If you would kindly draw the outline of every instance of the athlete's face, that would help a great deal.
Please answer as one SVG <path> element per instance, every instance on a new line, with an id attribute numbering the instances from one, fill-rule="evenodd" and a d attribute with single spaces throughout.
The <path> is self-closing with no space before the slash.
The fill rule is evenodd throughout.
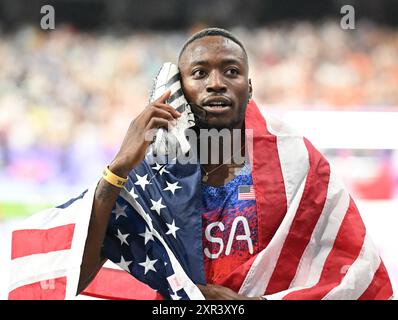
<path id="1" fill-rule="evenodd" d="M 239 45 L 227 38 L 220 36 L 208 36 L 191 42 L 180 57 L 179 66 L 181 76 L 182 88 L 187 101 L 203 107 L 207 112 L 207 117 L 206 122 L 199 123 L 199 127 L 223 129 L 221 128 L 242 128 L 244 123 L 244 117 L 247 104 L 252 89 L 248 75 L 248 63 L 246 54 Z"/>

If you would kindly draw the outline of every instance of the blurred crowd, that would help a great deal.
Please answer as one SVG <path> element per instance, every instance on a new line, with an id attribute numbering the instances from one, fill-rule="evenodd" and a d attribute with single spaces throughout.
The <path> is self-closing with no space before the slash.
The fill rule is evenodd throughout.
<path id="1" fill-rule="evenodd" d="M 111 159 L 120 144 L 130 122 L 146 106 L 153 79 L 164 60 L 176 62 L 179 50 L 189 34 L 181 32 L 169 33 L 137 32 L 121 35 L 109 32 L 99 33 L 81 33 L 71 27 L 58 27 L 55 31 L 44 32 L 28 27 L 11 34 L 2 35 L 0 41 L 0 181 L 10 177 L 43 183 L 55 177 L 67 183 L 73 183 L 98 173 L 98 168 Z M 259 105 L 301 109 L 318 109 L 331 108 L 357 110 L 369 108 L 382 110 L 386 108 L 398 106 L 398 31 L 364 23 L 353 30 L 342 30 L 338 24 L 326 22 L 321 24 L 300 23 L 247 30 L 240 28 L 232 30 L 245 45 L 249 54 L 250 74 L 254 88 L 254 97 Z"/>

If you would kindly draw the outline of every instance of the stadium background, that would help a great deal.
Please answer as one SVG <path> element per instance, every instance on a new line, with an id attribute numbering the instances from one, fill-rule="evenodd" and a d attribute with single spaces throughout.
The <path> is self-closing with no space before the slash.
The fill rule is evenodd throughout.
<path id="1" fill-rule="evenodd" d="M 249 54 L 251 76 L 254 88 L 254 98 L 264 111 L 276 113 L 301 131 L 323 152 L 338 170 L 357 202 L 366 225 L 378 247 L 393 280 L 394 290 L 398 290 L 398 237 L 395 229 L 398 225 L 398 49 L 398 2 L 393 0 L 362 0 L 284 1 L 266 0 L 250 1 L 170 0 L 166 1 L 88 0 L 25 1 L 1 0 L 0 5 L 0 250 L 0 267 L 6 268 L 4 258 L 8 245 L 8 230 L 21 219 L 40 210 L 63 202 L 79 193 L 98 178 L 103 167 L 112 159 L 120 144 L 130 122 L 146 105 L 152 81 L 163 61 L 175 61 L 182 44 L 191 33 L 207 26 L 217 26 L 230 29 L 242 40 Z M 40 7 L 46 4 L 54 5 L 56 29 L 47 31 L 40 30 Z M 340 7 L 349 3 L 355 8 L 355 30 L 343 30 L 340 26 Z M 5 279 L 0 279 L 0 293 L 5 290 Z"/>

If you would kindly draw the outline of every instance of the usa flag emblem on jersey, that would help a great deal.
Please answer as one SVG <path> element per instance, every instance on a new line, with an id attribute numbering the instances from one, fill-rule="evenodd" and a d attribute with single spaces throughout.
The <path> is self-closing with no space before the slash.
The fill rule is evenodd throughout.
<path id="1" fill-rule="evenodd" d="M 240 185 L 238 189 L 238 200 L 255 200 L 255 193 L 253 185 Z"/>

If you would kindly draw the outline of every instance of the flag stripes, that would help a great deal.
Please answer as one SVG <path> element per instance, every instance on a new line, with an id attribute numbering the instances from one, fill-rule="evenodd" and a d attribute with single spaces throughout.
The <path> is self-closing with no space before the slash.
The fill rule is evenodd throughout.
<path id="1" fill-rule="evenodd" d="M 66 277 L 62 277 L 53 279 L 48 279 L 41 281 L 35 282 L 22 286 L 21 286 L 9 292 L 9 300 L 61 300 L 65 299 L 66 287 L 67 281 Z"/>
<path id="2" fill-rule="evenodd" d="M 297 136 L 276 121 L 269 120 L 268 124 L 276 125 L 267 127 L 268 132 L 277 138 L 277 146 L 286 193 L 287 213 L 270 243 L 249 263 L 251 267 L 240 274 L 245 279 L 239 292 L 251 296 L 265 293 L 267 299 L 358 299 L 374 282 L 380 262 L 380 257 L 370 240 L 354 202 L 331 169 L 326 159 L 304 138 Z M 309 160 L 297 158 L 292 145 L 301 145 L 294 139 L 301 139 L 305 145 Z M 294 172 L 295 166 L 304 166 L 309 163 L 308 170 L 300 170 L 307 173 L 304 190 L 302 192 L 300 182 Z M 387 283 L 380 284 L 389 287 L 383 297 L 385 299 L 392 297 L 391 285 L 387 279 Z M 384 269 L 376 278 L 389 279 Z M 258 171 L 253 173 L 260 175 L 264 173 Z M 365 298 L 373 298 L 370 294 Z M 235 277 L 240 276 L 237 271 Z"/>
<path id="3" fill-rule="evenodd" d="M 319 281 L 314 286 L 294 292 L 289 293 L 284 299 L 313 299 L 320 300 L 331 290 L 341 282 L 347 270 L 355 261 L 359 255 L 362 248 L 365 236 L 365 229 L 360 219 L 354 203 L 351 198 L 349 207 L 340 227 L 333 245 L 333 247 L 326 260 L 323 266 L 317 266 L 322 268 L 322 272 Z"/>
<path id="4" fill-rule="evenodd" d="M 105 267 L 102 267 L 95 278 L 85 290 L 82 294 L 103 299 L 126 300 L 159 300 L 163 299 L 161 295 L 154 290 L 123 270 Z"/>
<path id="5" fill-rule="evenodd" d="M 353 264 L 345 271 L 345 267 L 341 270 L 343 274 L 345 273 L 344 277 L 338 286 L 335 287 L 322 299 L 327 300 L 354 300 L 358 299 L 370 284 L 376 271 L 380 264 L 380 257 L 372 253 L 376 251 L 376 249 L 368 236 L 366 235 L 360 254 Z M 355 281 L 356 276 L 362 279 L 357 284 Z"/>
<path id="6" fill-rule="evenodd" d="M 381 261 L 380 265 L 375 274 L 370 285 L 365 291 L 358 299 L 361 300 L 367 300 L 372 299 L 379 300 L 392 299 L 392 286 L 388 277 L 387 270 L 386 270 L 383 262 Z"/>
<path id="7" fill-rule="evenodd" d="M 9 299 L 73 299 L 76 294 L 84 246 L 87 232 L 96 183 L 77 197 L 72 199 L 60 206 L 42 211 L 28 218 L 13 231 L 12 238 L 12 249 L 10 267 Z"/>
<path id="8" fill-rule="evenodd" d="M 282 290 L 288 286 L 294 277 L 301 257 L 305 249 L 308 244 L 316 224 L 322 212 L 326 198 L 329 179 L 329 164 L 320 153 L 317 153 L 308 141 L 304 139 L 309 158 L 309 169 L 303 193 L 293 221 L 286 238 L 273 274 L 266 289 L 266 294 L 271 294 Z"/>
<path id="9" fill-rule="evenodd" d="M 251 266 L 239 291 L 240 294 L 244 294 L 250 296 L 254 296 L 264 294 L 265 290 L 277 263 L 279 255 L 286 237 L 288 233 L 281 232 L 277 232 L 272 239 L 268 246 L 260 252 L 257 255 Z M 289 229 L 293 221 L 299 202 L 300 197 L 304 190 L 305 180 L 301 185 L 297 193 L 299 196 L 293 200 L 286 214 L 285 218 L 282 222 L 278 230 L 284 230 Z"/>
<path id="10" fill-rule="evenodd" d="M 29 229 L 14 231 L 12 235 L 12 259 L 14 259 L 30 255 L 55 251 L 70 249 L 72 242 L 75 224 L 67 224 L 69 225 L 60 226 L 48 229 Z M 22 242 L 25 245 L 21 245 Z"/>
<path id="11" fill-rule="evenodd" d="M 246 111 L 245 124 L 245 128 L 252 129 L 253 139 L 253 145 L 248 147 L 253 151 L 253 155 L 249 153 L 250 161 L 252 165 L 252 172 L 254 187 L 256 194 L 256 202 L 258 225 L 261 226 L 258 230 L 258 235 L 260 247 L 266 248 L 284 218 L 287 208 L 285 186 L 278 152 L 277 141 L 277 137 L 270 132 L 267 127 L 266 122 L 255 104 L 251 99 Z M 251 143 L 250 138 L 247 142 Z"/>
<path id="12" fill-rule="evenodd" d="M 301 258 L 296 274 L 289 287 L 308 286 L 314 285 L 318 282 L 326 259 L 331 250 L 338 231 L 349 205 L 350 199 L 348 192 L 343 188 L 335 173 L 331 170 L 327 196 L 323 211 L 315 227 L 310 240 Z M 322 244 L 323 249 L 319 251 L 319 244 Z"/>
<path id="13" fill-rule="evenodd" d="M 8 288 L 13 291 L 17 287 L 40 281 L 43 281 L 56 278 L 67 275 L 65 262 L 69 260 L 69 250 L 61 250 L 63 251 L 58 251 L 41 254 L 30 255 L 12 260 L 11 263 L 11 269 L 13 270 L 10 275 L 11 284 Z"/>
<path id="14" fill-rule="evenodd" d="M 249 117 L 246 117 L 246 127 L 254 129 L 254 136 L 253 178 L 258 211 L 265 210 L 270 214 L 270 219 L 266 219 L 263 211 L 258 219 L 258 224 L 263 218 L 265 232 L 272 233 L 272 239 L 268 244 L 265 240 L 263 250 L 219 283 L 234 289 L 238 288 L 240 294 L 251 296 L 263 294 L 269 299 L 358 299 L 366 292 L 374 292 L 363 297 L 370 298 L 376 297 L 377 293 L 383 286 L 387 286 L 386 292 L 377 296 L 387 299 L 393 295 L 385 268 L 377 274 L 380 259 L 376 249 L 372 245 L 354 202 L 325 158 L 305 139 L 274 119 L 267 117 L 267 128 L 261 132 L 261 121 L 251 126 Z M 287 209 L 279 221 L 274 217 L 278 217 L 277 209 L 286 204 Z M 278 185 L 278 178 L 283 181 L 284 193 Z M 256 118 L 256 110 L 246 111 Z M 377 282 L 380 287 L 367 289 Z M 279 195 L 279 204 L 276 200 L 275 194 Z M 270 181 L 268 176 L 273 176 L 274 181 Z M 277 165 L 273 161 L 280 163 L 280 171 Z M 267 150 L 260 155 L 260 149 Z"/>

